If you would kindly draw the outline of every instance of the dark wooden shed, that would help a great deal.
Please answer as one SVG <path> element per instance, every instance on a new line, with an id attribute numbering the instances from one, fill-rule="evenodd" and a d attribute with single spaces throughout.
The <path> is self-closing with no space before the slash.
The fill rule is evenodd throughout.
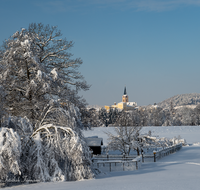
<path id="1" fill-rule="evenodd" d="M 94 155 L 101 154 L 101 147 L 103 144 L 103 138 L 98 138 L 98 136 L 95 136 L 91 137 L 87 137 L 86 140 L 87 144 L 93 152 Z"/>

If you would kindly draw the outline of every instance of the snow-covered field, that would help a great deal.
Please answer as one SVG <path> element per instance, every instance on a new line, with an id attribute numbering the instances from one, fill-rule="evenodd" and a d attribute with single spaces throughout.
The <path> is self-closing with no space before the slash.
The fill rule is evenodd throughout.
<path id="1" fill-rule="evenodd" d="M 146 133 L 150 130 L 152 131 L 152 135 L 158 136 L 161 137 L 173 138 L 174 136 L 178 137 L 178 135 L 182 136 L 180 137 L 186 139 L 187 143 L 192 144 L 198 142 L 200 142 L 200 126 L 169 126 L 167 127 L 143 127 L 141 131 L 142 134 Z M 86 137 L 91 136 L 97 136 L 103 138 L 103 141 L 104 145 L 107 145 L 107 135 L 103 132 L 109 132 L 113 133 L 114 131 L 114 127 L 99 127 L 95 128 L 91 129 L 93 130 L 84 131 L 84 134 Z"/>
<path id="2" fill-rule="evenodd" d="M 38 189 L 47 190 L 80 190 L 103 190 L 107 189 L 112 190 L 130 190 L 134 189 L 145 190 L 170 190 L 174 189 L 179 190 L 200 190 L 200 143 L 193 144 L 196 142 L 200 142 L 200 127 L 188 127 L 145 127 L 143 130 L 144 133 L 150 130 L 154 131 L 155 135 L 163 136 L 171 138 L 179 135 L 187 140 L 188 143 L 192 143 L 192 146 L 183 147 L 179 152 L 175 153 L 161 159 L 155 163 L 143 163 L 141 168 L 135 171 L 113 172 L 105 174 L 102 174 L 95 179 L 81 181 L 71 182 L 40 183 L 36 184 L 28 185 L 24 185 L 7 188 L 5 189 L 20 190 L 40 190 Z M 92 136 L 97 135 L 100 137 L 106 137 L 102 130 L 114 130 L 111 128 L 97 128 L 92 131 L 88 131 L 84 132 L 86 136 Z M 104 143 L 106 140 L 104 139 Z"/>
<path id="3" fill-rule="evenodd" d="M 200 146 L 194 146 L 183 147 L 181 151 L 166 157 L 162 159 L 155 163 L 143 163 L 141 168 L 135 171 L 113 172 L 100 176 L 95 179 L 82 181 L 70 182 L 41 183 L 30 185 L 25 185 L 8 188 L 5 189 L 18 190 L 69 190 L 107 190 L 105 189 L 114 190 L 130 190 L 134 189 L 145 190 L 199 190 L 200 186 Z"/>

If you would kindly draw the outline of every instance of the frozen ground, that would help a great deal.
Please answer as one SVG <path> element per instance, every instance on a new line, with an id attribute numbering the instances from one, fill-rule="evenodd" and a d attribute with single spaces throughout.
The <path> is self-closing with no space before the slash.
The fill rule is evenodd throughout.
<path id="1" fill-rule="evenodd" d="M 80 190 L 103 190 L 107 189 L 112 190 L 130 190 L 134 189 L 145 190 L 170 190 L 174 189 L 179 190 L 200 190 L 200 143 L 195 143 L 200 141 L 200 126 L 177 126 L 175 127 L 144 127 L 141 133 L 147 133 L 150 129 L 153 133 L 153 135 L 158 135 L 161 137 L 166 137 L 171 138 L 179 135 L 183 138 L 185 138 L 188 143 L 193 144 L 192 146 L 183 147 L 180 151 L 174 154 L 168 156 L 162 159 L 155 163 L 143 163 L 141 169 L 134 171 L 114 172 L 103 174 L 95 179 L 73 182 L 65 182 L 45 183 L 41 183 L 29 185 L 24 185 L 7 188 L 5 189 L 18 190 Z M 107 142 L 107 135 L 102 131 L 113 131 L 112 127 L 107 128 L 96 128 L 91 131 L 84 131 L 85 136 L 94 136 L 96 135 L 104 138 L 104 144 L 108 143 Z"/>
<path id="2" fill-rule="evenodd" d="M 72 182 L 41 183 L 30 185 L 14 186 L 16 187 L 7 188 L 5 189 L 18 190 L 80 190 L 107 190 L 105 189 L 114 190 L 130 190 L 134 189 L 145 190 L 184 190 L 199 190 L 200 188 L 200 145 L 196 146 L 192 146 L 184 147 L 178 152 L 164 158 L 155 163 L 144 163 L 140 169 L 135 171 L 113 172 L 106 174 L 100 176 L 95 179 L 82 181 Z"/>
<path id="3" fill-rule="evenodd" d="M 198 142 L 200 142 L 200 126 L 169 126 L 167 127 L 143 127 L 141 133 L 148 133 L 149 129 L 150 130 L 152 131 L 152 135 L 155 135 L 161 137 L 173 138 L 175 136 L 177 137 L 179 134 L 182 138 L 186 139 L 187 143 L 192 144 Z M 105 146 L 107 143 L 107 136 L 104 132 L 108 131 L 110 132 L 114 132 L 114 127 L 98 127 L 96 128 L 91 129 L 93 130 L 84 131 L 84 134 L 86 137 L 91 136 L 98 136 L 103 138 L 103 142 Z"/>

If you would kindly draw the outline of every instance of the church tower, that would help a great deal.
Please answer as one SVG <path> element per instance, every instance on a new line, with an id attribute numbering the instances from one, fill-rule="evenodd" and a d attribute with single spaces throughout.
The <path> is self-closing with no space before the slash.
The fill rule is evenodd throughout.
<path id="1" fill-rule="evenodd" d="M 122 102 L 128 102 L 128 96 L 126 91 L 126 87 L 125 85 L 124 91 L 124 95 L 122 97 Z"/>

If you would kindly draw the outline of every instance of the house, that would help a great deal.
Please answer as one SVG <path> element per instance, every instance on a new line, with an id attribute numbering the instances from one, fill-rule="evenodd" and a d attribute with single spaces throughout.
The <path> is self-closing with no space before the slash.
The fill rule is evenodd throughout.
<path id="1" fill-rule="evenodd" d="M 93 137 L 89 137 L 85 138 L 87 144 L 93 152 L 93 154 L 98 155 L 96 154 L 101 154 L 101 147 L 103 144 L 103 138 L 98 138 L 98 136 L 91 136 Z"/>

